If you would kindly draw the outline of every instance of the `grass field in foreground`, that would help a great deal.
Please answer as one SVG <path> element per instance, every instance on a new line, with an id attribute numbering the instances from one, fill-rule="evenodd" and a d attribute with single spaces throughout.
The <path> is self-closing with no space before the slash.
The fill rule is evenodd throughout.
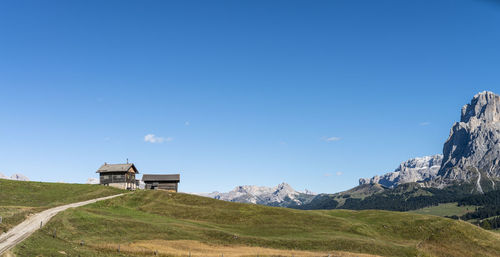
<path id="1" fill-rule="evenodd" d="M 4 232 L 25 219 L 29 215 L 52 207 L 91 199 L 111 195 L 117 194 L 124 191 L 118 189 L 96 185 L 56 183 L 16 181 L 0 179 L 0 215 L 2 218 L 2 223 L 0 223 L 0 233 Z"/>
<path id="2" fill-rule="evenodd" d="M 374 210 L 363 211 L 333 210 L 307 211 L 228 202 L 186 194 L 169 193 L 162 191 L 139 191 L 121 197 L 69 210 L 59 214 L 45 227 L 17 246 L 13 252 L 18 256 L 58 256 L 62 252 L 70 256 L 151 256 L 156 249 L 159 256 L 188 256 L 189 250 L 193 256 L 238 256 L 265 256 L 264 250 L 275 249 L 287 250 L 277 253 L 269 253 L 268 256 L 307 256 L 306 252 L 313 252 L 315 256 L 326 256 L 329 252 L 340 251 L 388 256 L 500 256 L 500 235 L 479 228 L 468 223 L 434 216 Z M 54 230 L 57 235 L 53 238 Z"/>
<path id="3" fill-rule="evenodd" d="M 423 214 L 440 216 L 442 217 L 447 216 L 451 216 L 455 215 L 457 216 L 461 216 L 469 212 L 471 212 L 475 211 L 476 207 L 477 206 L 458 206 L 456 202 L 454 203 L 448 203 L 440 204 L 436 206 L 426 207 L 421 209 L 408 211 L 412 213 Z"/>

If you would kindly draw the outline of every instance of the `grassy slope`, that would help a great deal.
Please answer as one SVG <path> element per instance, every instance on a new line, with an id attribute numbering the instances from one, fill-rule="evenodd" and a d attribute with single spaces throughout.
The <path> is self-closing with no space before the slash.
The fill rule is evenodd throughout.
<path id="1" fill-rule="evenodd" d="M 0 214 L 3 218 L 0 228 L 0 233 L 6 231 L 26 218 L 29 214 L 37 212 L 56 206 L 116 194 L 123 191 L 113 188 L 94 185 L 76 184 L 54 183 L 16 181 L 0 179 Z"/>
<path id="2" fill-rule="evenodd" d="M 16 247 L 14 251 L 18 256 L 52 256 L 61 250 L 72 256 L 150 256 L 151 252 L 118 252 L 109 250 L 108 246 L 120 244 L 124 246 L 146 240 L 169 240 L 193 240 L 214 245 L 242 245 L 286 249 L 321 251 L 337 250 L 375 254 L 387 256 L 472 256 L 500 256 L 500 235 L 486 231 L 464 222 L 432 216 L 406 213 L 370 210 L 366 211 L 332 210 L 306 211 L 227 202 L 191 195 L 170 193 L 159 191 L 140 191 L 133 194 L 69 210 L 56 216 L 46 227 Z M 57 238 L 52 238 L 53 230 L 57 230 Z M 84 246 L 78 245 L 82 240 L 86 241 Z"/>
<path id="3" fill-rule="evenodd" d="M 476 208 L 476 206 L 458 206 L 456 202 L 452 203 L 450 203 L 440 204 L 436 206 L 426 207 L 421 209 L 410 211 L 408 211 L 412 213 L 423 214 L 441 216 L 441 217 L 448 216 L 452 216 L 454 215 L 461 216 L 469 212 L 473 212 Z"/>

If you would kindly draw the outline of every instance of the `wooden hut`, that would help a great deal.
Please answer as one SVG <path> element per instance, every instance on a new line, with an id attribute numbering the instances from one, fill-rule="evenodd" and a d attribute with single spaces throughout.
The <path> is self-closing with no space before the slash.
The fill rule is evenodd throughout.
<path id="1" fill-rule="evenodd" d="M 176 192 L 178 191 L 178 184 L 180 181 L 180 174 L 144 174 L 142 178 L 142 179 L 145 184 L 145 189 L 161 189 Z"/>
<path id="2" fill-rule="evenodd" d="M 100 175 L 100 184 L 103 185 L 110 186 L 122 189 L 134 190 L 137 188 L 135 176 L 140 173 L 139 172 L 133 163 L 119 164 L 110 164 L 104 163 L 97 171 Z"/>

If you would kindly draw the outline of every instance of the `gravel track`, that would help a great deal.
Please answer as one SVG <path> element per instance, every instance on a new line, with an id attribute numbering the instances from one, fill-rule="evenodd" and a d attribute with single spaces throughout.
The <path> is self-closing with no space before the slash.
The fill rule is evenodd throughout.
<path id="1" fill-rule="evenodd" d="M 97 202 L 98 201 L 114 198 L 125 194 L 119 194 L 117 195 L 109 196 L 65 205 L 52 208 L 33 215 L 7 232 L 0 235 L 0 255 L 4 254 L 7 251 L 25 239 L 48 222 L 50 219 L 58 213 L 70 208 L 74 208 Z"/>

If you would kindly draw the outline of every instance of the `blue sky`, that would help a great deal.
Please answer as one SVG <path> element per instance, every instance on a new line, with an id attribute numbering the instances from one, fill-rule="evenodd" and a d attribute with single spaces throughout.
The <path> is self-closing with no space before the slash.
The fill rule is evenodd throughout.
<path id="1" fill-rule="evenodd" d="M 345 1 L 0 1 L 0 146 L 1 174 L 23 173 L 33 180 L 50 181 L 85 182 L 103 162 L 119 163 L 128 158 L 144 173 L 181 173 L 180 190 L 187 192 L 227 191 L 237 185 L 250 184 L 272 186 L 284 181 L 301 190 L 306 188 L 316 192 L 335 192 L 355 186 L 359 178 L 391 171 L 401 162 L 409 158 L 440 153 L 453 123 L 459 119 L 460 110 L 478 91 L 489 90 L 500 94 L 500 3 L 496 1 Z"/>

